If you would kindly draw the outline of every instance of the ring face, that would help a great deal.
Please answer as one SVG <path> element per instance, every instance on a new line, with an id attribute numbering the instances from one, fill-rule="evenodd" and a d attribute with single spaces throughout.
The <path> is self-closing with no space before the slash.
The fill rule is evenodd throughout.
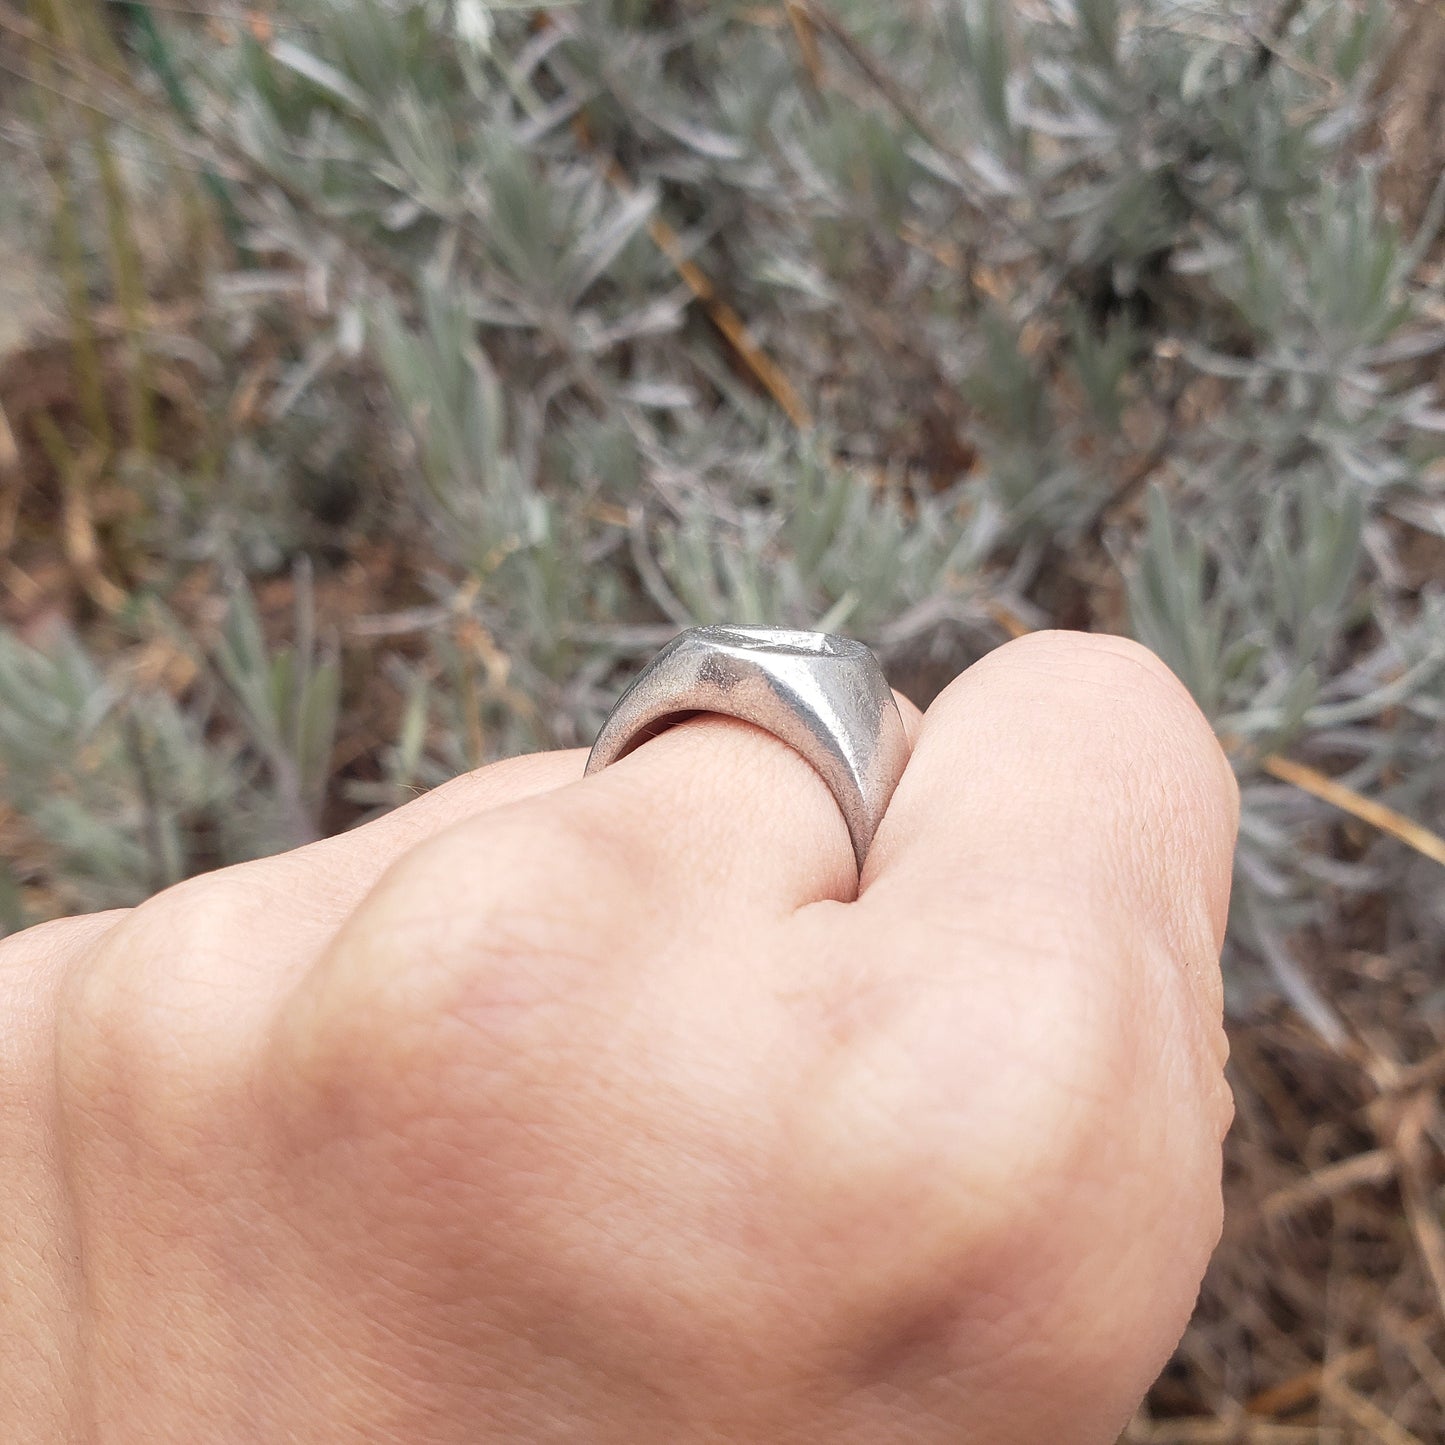
<path id="1" fill-rule="evenodd" d="M 712 627 L 693 629 L 693 634 L 705 634 L 708 639 L 720 643 L 746 647 L 751 650 L 785 656 L 832 656 L 849 655 L 850 650 L 868 651 L 860 644 L 826 634 L 777 628 L 718 625 Z"/>
<path id="2" fill-rule="evenodd" d="M 907 761 L 908 747 L 900 712 L 875 655 L 860 642 L 832 635 L 781 628 L 721 625 L 688 629 L 664 647 L 624 693 L 604 723 L 587 762 L 584 777 L 616 761 L 668 727 L 700 712 L 733 716 L 764 728 L 804 756 L 826 781 L 846 820 L 859 869 Z"/>

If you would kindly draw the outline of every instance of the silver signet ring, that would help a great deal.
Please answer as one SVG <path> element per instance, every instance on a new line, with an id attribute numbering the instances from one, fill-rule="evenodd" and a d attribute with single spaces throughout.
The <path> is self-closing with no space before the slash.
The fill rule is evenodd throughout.
<path id="1" fill-rule="evenodd" d="M 671 726 L 700 713 L 722 714 L 756 724 L 796 750 L 816 769 L 830 789 L 847 823 L 859 870 L 909 757 L 905 725 L 876 656 L 860 642 L 826 634 L 770 627 L 706 626 L 685 631 L 663 648 L 618 700 L 598 734 L 583 776 L 602 770 Z"/>

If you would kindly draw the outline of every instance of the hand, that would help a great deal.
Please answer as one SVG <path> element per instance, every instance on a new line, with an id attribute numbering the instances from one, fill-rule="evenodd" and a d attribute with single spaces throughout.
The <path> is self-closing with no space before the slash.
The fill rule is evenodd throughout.
<path id="1" fill-rule="evenodd" d="M 730 719 L 698 717 L 585 781 L 577 750 L 516 759 L 463 778 L 352 834 L 181 884 L 134 910 L 43 926 L 0 949 L 0 1439 L 20 1445 L 228 1442 L 606 1442 L 827 1442 L 831 1445 L 1107 1445 L 1181 1335 L 1220 1223 L 1220 1139 L 1229 1122 L 1217 971 L 1238 802 L 1228 765 L 1185 691 L 1148 652 L 1119 640 L 1044 633 L 1001 648 L 955 682 L 923 717 L 902 703 L 915 750 L 858 883 L 842 815 L 810 765 L 766 733 Z"/>

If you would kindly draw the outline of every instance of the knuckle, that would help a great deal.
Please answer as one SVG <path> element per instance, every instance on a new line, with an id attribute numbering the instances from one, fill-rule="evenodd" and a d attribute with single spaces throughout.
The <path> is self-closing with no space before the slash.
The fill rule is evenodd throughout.
<path id="1" fill-rule="evenodd" d="M 0 939 L 0 974 L 11 970 L 18 975 L 60 960 L 76 957 L 102 937 L 131 912 L 126 908 L 43 921 Z"/>
<path id="2" fill-rule="evenodd" d="M 1146 788 L 1172 796 L 1187 794 L 1190 806 L 1202 809 L 1231 833 L 1238 823 L 1239 789 L 1234 770 L 1212 726 L 1184 684 L 1159 656 L 1138 642 L 1123 636 L 1044 630 L 1008 642 L 979 665 L 1007 670 L 1017 685 L 1039 692 L 1039 703 L 1057 708 L 1065 699 L 1072 714 L 1106 717 L 1111 727 L 1128 727 L 1139 743 L 1130 770 Z"/>
<path id="3" fill-rule="evenodd" d="M 1007 1010 L 1017 1025 L 1001 1040 L 974 1033 L 956 1011 L 925 1005 L 903 1022 L 895 1052 L 901 1062 L 922 1062 L 921 1074 L 907 1074 L 884 1118 L 857 1132 L 868 1154 L 887 1159 L 878 1140 L 898 1139 L 881 1173 L 867 1182 L 867 1212 L 877 1228 L 856 1228 L 843 1240 L 851 1291 L 838 1315 L 840 1351 L 868 1382 L 946 1371 L 984 1339 L 1000 1359 L 1025 1360 L 1041 1341 L 1067 1346 L 1096 1300 L 1119 1287 L 1119 1261 L 1137 1257 L 1157 1264 L 1161 1313 L 1178 1312 L 1217 1234 L 1217 1141 L 1187 1078 L 1178 1077 L 1151 1027 L 1152 1005 L 1133 1018 L 1118 1009 L 1096 966 L 1052 973 L 1052 1005 L 1042 1010 L 1020 993 Z M 1149 1321 L 1134 1300 L 1121 1305 L 1121 1331 L 1078 1351 L 1080 1375 Z M 954 1059 L 946 1092 L 937 1083 L 945 1049 Z"/>
<path id="4" fill-rule="evenodd" d="M 1075 970 L 1049 960 L 1054 1003 L 1045 1010 L 1030 1002 L 1026 985 L 1011 990 L 997 1012 L 1014 1020 L 1005 1037 L 960 1013 L 956 987 L 913 982 L 909 1001 L 880 1018 L 878 1026 L 849 1040 L 820 1090 L 800 1090 L 808 1115 L 795 1130 L 800 1164 L 820 1194 L 808 1216 L 832 1277 L 845 1283 L 833 1319 L 840 1352 L 868 1375 L 913 1369 L 947 1351 L 980 1310 L 996 1312 L 1015 1298 L 1034 1299 L 1034 1280 L 1060 1268 L 1092 1202 L 1104 1196 L 1100 1173 L 1136 1171 L 1135 1141 L 1152 1142 L 1147 1122 L 1127 1101 L 1150 1089 L 1149 1061 L 1139 1055 L 1129 1023 L 1120 1018 L 1092 957 Z"/>
<path id="5" fill-rule="evenodd" d="M 1202 743 L 1219 752 L 1211 726 L 1183 682 L 1156 653 L 1135 640 L 1117 635 L 1045 630 L 1013 640 L 992 655 L 999 665 L 1042 673 L 1055 682 L 1102 700 L 1164 717 L 1184 727 L 1193 742 Z"/>
<path id="6" fill-rule="evenodd" d="M 416 1120 L 494 1107 L 498 1093 L 525 1076 L 539 1077 L 585 1027 L 588 1011 L 578 1001 L 622 946 L 615 921 L 617 889 L 593 840 L 577 830 L 524 817 L 497 816 L 461 826 L 412 850 L 394 865 L 283 1005 L 273 1040 L 276 1052 L 271 1073 L 287 1092 L 282 1110 L 300 1109 L 304 1120 L 332 1113 L 341 1099 L 356 1127 L 394 1132 Z"/>
<path id="7" fill-rule="evenodd" d="M 225 875 L 210 875 L 180 883 L 120 917 L 61 984 L 56 1017 L 56 1053 L 61 1102 L 79 1116 L 116 1115 L 139 1130 L 169 1131 L 188 1118 L 198 1118 L 213 1103 L 227 1075 L 226 1059 L 240 1043 L 214 1005 L 213 986 L 217 962 L 230 957 L 253 933 L 241 890 Z"/>
<path id="8" fill-rule="evenodd" d="M 1198 711 L 1185 686 L 1157 654 L 1136 641 L 1119 635 L 1050 630 L 1027 635 L 1008 642 L 993 655 L 1000 665 L 1025 667 L 1106 695 L 1119 696 Z"/>

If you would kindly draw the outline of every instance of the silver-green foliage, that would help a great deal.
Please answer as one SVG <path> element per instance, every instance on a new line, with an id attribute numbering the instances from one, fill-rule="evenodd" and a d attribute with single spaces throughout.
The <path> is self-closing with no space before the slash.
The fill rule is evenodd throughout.
<path id="1" fill-rule="evenodd" d="M 11 859 L 0 879 L 0 930 L 34 921 L 24 885 L 42 881 L 50 890 L 48 905 L 83 910 L 126 905 L 196 872 L 310 841 L 319 835 L 329 783 L 340 681 L 335 651 L 315 637 L 309 581 L 303 569 L 297 583 L 296 643 L 277 648 L 267 644 L 250 590 L 238 583 L 210 653 L 162 612 L 147 625 L 153 646 L 104 665 L 70 630 L 58 631 L 38 646 L 0 629 L 0 770 L 6 802 L 25 818 L 28 836 L 45 853 Z M 183 666 L 195 674 L 182 701 L 160 677 L 148 677 L 146 657 L 170 657 Z"/>
<path id="2" fill-rule="evenodd" d="M 205 746 L 203 711 L 179 709 L 165 693 L 120 677 L 106 677 L 72 634 L 61 634 L 34 648 L 7 631 L 0 634 L 0 759 L 7 801 L 24 815 L 53 852 L 50 863 L 71 886 L 61 889 L 63 905 L 94 908 L 133 903 L 144 892 L 182 878 L 199 851 L 193 833 L 235 796 L 240 779 L 232 756 Z M 11 863 L 7 927 L 26 921 L 15 886 L 27 881 L 24 858 Z"/>

